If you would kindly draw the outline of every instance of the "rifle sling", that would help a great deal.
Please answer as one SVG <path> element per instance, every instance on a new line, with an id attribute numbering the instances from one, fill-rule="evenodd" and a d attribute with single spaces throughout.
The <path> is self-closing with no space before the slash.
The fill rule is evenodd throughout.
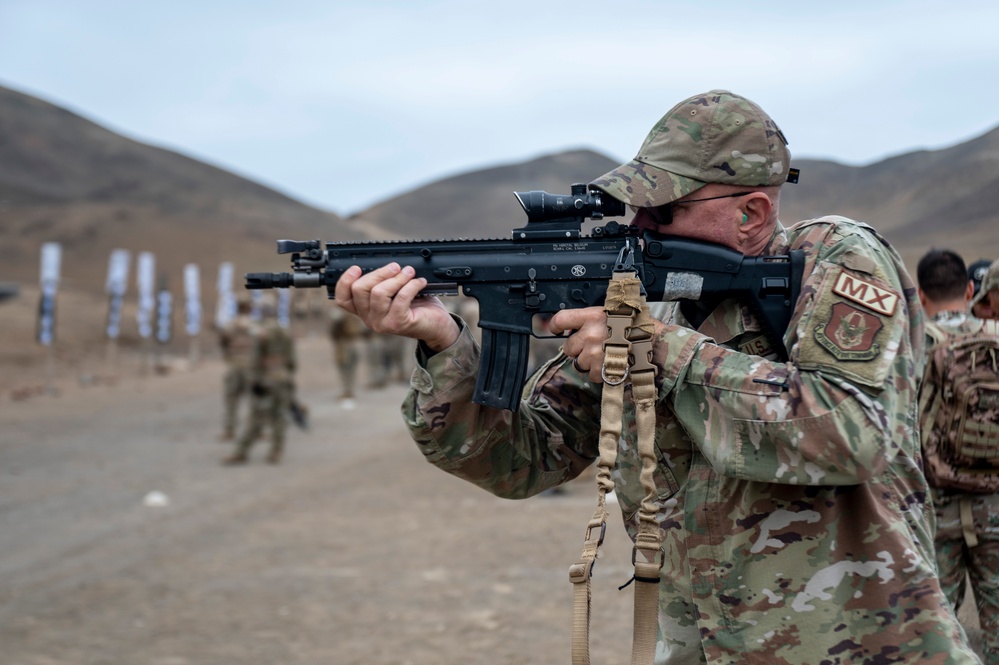
<path id="1" fill-rule="evenodd" d="M 655 518 L 657 510 L 654 476 L 657 460 L 654 444 L 657 392 L 654 380 L 658 369 L 651 363 L 654 326 L 638 278 L 628 273 L 616 272 L 609 286 L 605 308 L 608 318 L 609 336 L 604 346 L 603 385 L 597 478 L 598 496 L 596 511 L 588 524 L 582 554 L 569 571 L 574 590 L 572 665 L 589 665 L 589 628 L 592 611 L 591 578 L 594 564 L 605 533 L 607 520 L 606 495 L 615 488 L 610 474 L 615 466 L 623 421 L 625 386 L 630 380 L 638 430 L 638 450 L 642 463 L 640 478 L 645 495 L 639 509 L 639 527 L 632 556 L 635 582 L 632 665 L 644 665 L 653 663 L 658 627 L 658 589 L 664 557 L 659 526 Z"/>

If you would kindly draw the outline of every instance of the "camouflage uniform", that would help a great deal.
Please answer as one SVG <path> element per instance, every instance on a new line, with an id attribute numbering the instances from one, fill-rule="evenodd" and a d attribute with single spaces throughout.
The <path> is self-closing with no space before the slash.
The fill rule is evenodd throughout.
<path id="1" fill-rule="evenodd" d="M 915 394 L 923 349 L 922 316 L 915 289 L 898 256 L 868 227 L 840 217 L 826 217 L 777 230 L 765 255 L 800 248 L 807 252 L 803 290 L 785 338 L 791 361 L 779 364 L 751 311 L 731 301 L 722 302 L 695 331 L 683 327 L 659 334 L 653 358 L 662 371 L 657 428 L 659 514 L 666 559 L 661 575 L 656 663 L 977 663 L 936 579 L 927 484 L 920 468 Z M 402 409 L 411 432 L 428 461 L 498 495 L 517 499 L 530 496 L 573 478 L 597 457 L 601 391 L 561 357 L 540 370 L 529 382 L 518 414 L 487 408 L 471 403 L 479 352 L 466 328 L 453 347 L 424 360 Z M 627 528 L 634 539 L 641 491 L 634 412 L 627 413 L 613 481 Z M 679 308 L 664 306 L 656 314 L 668 323 L 687 324 Z"/>
<path id="2" fill-rule="evenodd" d="M 942 587 L 955 610 L 963 603 L 966 587 L 966 576 L 969 576 L 974 593 L 984 640 L 985 660 L 986 665 L 999 665 L 999 494 L 973 494 L 950 489 L 931 487 L 937 522 L 935 541 L 937 562 Z M 951 335 L 962 335 L 979 331 L 984 323 L 963 311 L 943 311 L 934 316 L 933 320 L 939 328 Z M 962 500 L 971 502 L 971 521 L 978 544 L 973 547 L 968 547 L 961 518 L 960 507 Z M 933 463 L 934 449 L 926 451 L 928 464 Z M 931 378 L 924 384 L 923 391 L 934 388 Z"/>
<path id="3" fill-rule="evenodd" d="M 247 428 L 238 441 L 236 452 L 225 461 L 229 463 L 241 463 L 247 460 L 250 449 L 265 427 L 270 429 L 272 442 L 268 460 L 272 463 L 279 462 L 283 453 L 289 411 L 294 394 L 293 374 L 296 368 L 296 357 L 294 343 L 286 330 L 276 320 L 272 319 L 263 324 L 257 338 L 251 363 L 252 381 L 251 412 Z"/>
<path id="4" fill-rule="evenodd" d="M 250 374 L 250 367 L 257 327 L 248 314 L 244 312 L 235 317 L 221 330 L 219 339 L 224 359 L 228 366 L 223 379 L 224 398 L 223 439 L 232 439 L 236 433 L 239 401 L 249 391 L 251 383 Z"/>
<path id="5" fill-rule="evenodd" d="M 357 370 L 360 359 L 360 349 L 365 329 L 362 321 L 356 316 L 337 308 L 331 312 L 330 336 L 333 343 L 334 363 L 338 371 L 341 382 L 341 399 L 349 399 L 355 396 Z"/>

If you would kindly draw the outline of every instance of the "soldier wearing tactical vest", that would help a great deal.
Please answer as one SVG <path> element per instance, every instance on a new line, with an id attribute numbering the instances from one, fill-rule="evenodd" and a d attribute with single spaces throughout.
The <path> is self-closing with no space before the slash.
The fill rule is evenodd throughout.
<path id="1" fill-rule="evenodd" d="M 932 490 L 937 521 L 935 545 L 941 585 L 955 611 L 964 600 L 967 576 L 974 594 L 982 630 L 986 665 L 999 665 L 999 357 L 999 322 L 977 318 L 968 311 L 974 288 L 960 256 L 949 250 L 933 249 L 920 260 L 917 269 L 920 300 L 930 321 L 927 326 L 927 364 L 920 390 L 921 432 L 926 473 Z"/>

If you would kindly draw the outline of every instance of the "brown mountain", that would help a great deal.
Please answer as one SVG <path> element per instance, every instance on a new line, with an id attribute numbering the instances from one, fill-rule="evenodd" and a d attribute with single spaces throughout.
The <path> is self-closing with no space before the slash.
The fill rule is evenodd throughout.
<path id="1" fill-rule="evenodd" d="M 207 320 L 214 305 L 215 272 L 220 261 L 234 261 L 237 272 L 287 269 L 287 259 L 274 254 L 276 238 L 347 240 L 386 238 L 506 237 L 526 220 L 512 192 L 536 189 L 565 194 L 572 182 L 587 182 L 615 166 L 617 162 L 590 150 L 576 150 L 447 177 L 386 200 L 346 220 L 300 203 L 267 187 L 183 155 L 128 139 L 69 111 L 24 94 L 0 87 L 0 279 L 22 293 L 0 305 L 4 345 L 0 345 L 0 366 L 24 367 L 44 356 L 33 340 L 40 245 L 53 240 L 63 244 L 63 280 L 60 287 L 58 351 L 68 362 L 103 344 L 104 282 L 111 248 L 155 252 L 158 270 L 179 294 L 184 263 L 200 264 Z M 794 160 L 802 170 L 801 184 L 783 188 L 782 217 L 786 223 L 822 214 L 841 214 L 869 222 L 895 244 L 911 269 L 930 246 L 954 248 L 969 260 L 999 257 L 999 133 L 997 129 L 975 139 L 946 149 L 908 153 L 862 167 L 805 159 Z M 129 287 L 122 344 L 138 344 L 132 314 L 135 288 Z"/>
<path id="2" fill-rule="evenodd" d="M 978 138 L 943 150 L 912 152 L 858 168 L 829 161 L 797 159 L 793 163 L 803 171 L 799 184 L 785 186 L 782 195 L 782 219 L 787 223 L 827 214 L 838 214 L 864 221 L 875 227 L 895 245 L 911 270 L 929 247 L 949 247 L 962 254 L 969 263 L 981 257 L 999 257 L 999 128 Z M 587 182 L 616 166 L 614 161 L 593 151 L 580 150 L 541 157 L 530 161 L 471 172 L 439 181 L 389 199 L 347 220 L 366 229 L 377 229 L 380 236 L 398 238 L 455 237 L 508 237 L 511 230 L 524 222 L 523 214 L 512 192 L 539 188 L 554 193 L 567 193 L 572 182 Z"/>
<path id="3" fill-rule="evenodd" d="M 930 247 L 950 248 L 960 253 L 969 263 L 979 258 L 999 258 L 999 127 L 977 138 L 949 148 L 911 152 L 861 167 L 853 167 L 826 161 L 802 160 L 796 165 L 802 168 L 801 183 L 784 187 L 782 198 L 782 216 L 787 220 L 806 218 L 831 212 L 866 221 L 876 228 L 895 245 L 912 271 L 922 254 Z"/>
<path id="4" fill-rule="evenodd" d="M 617 163 L 605 156 L 589 150 L 578 150 L 540 157 L 524 162 L 479 170 L 440 180 L 387 200 L 347 219 L 371 231 L 378 228 L 380 236 L 398 238 L 457 238 L 509 237 L 513 229 L 526 223 L 524 212 L 514 195 L 514 191 L 544 190 L 555 194 L 569 193 L 570 183 L 588 182 L 615 167 Z"/>
<path id="5" fill-rule="evenodd" d="M 62 243 L 64 284 L 98 292 L 103 289 L 109 251 L 118 247 L 155 253 L 159 270 L 177 281 L 184 263 L 199 263 L 210 285 L 214 286 L 214 272 L 221 261 L 233 261 L 238 271 L 254 267 L 283 269 L 288 262 L 275 254 L 273 241 L 276 237 L 333 235 L 346 238 L 361 238 L 361 234 L 331 213 L 312 208 L 257 183 L 177 153 L 128 139 L 69 111 L 33 97 L 0 86 L 0 280 L 37 281 L 39 247 L 43 242 L 56 241 Z"/>

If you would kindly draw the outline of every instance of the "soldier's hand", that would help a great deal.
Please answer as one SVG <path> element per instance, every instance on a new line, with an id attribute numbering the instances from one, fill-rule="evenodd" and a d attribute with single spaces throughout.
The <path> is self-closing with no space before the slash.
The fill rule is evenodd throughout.
<path id="1" fill-rule="evenodd" d="M 392 263 L 362 276 L 360 267 L 353 266 L 340 277 L 335 288 L 335 301 L 338 306 L 360 317 L 367 327 L 376 332 L 394 334 L 422 340 L 432 351 L 441 351 L 452 345 L 460 335 L 460 329 L 440 300 L 434 297 L 416 297 L 427 284 L 427 279 L 415 277 L 415 271 L 410 266 L 402 267 L 397 263 Z"/>
<path id="2" fill-rule="evenodd" d="M 603 345 L 608 337 L 608 327 L 606 313 L 602 307 L 589 307 L 589 308 L 562 310 L 554 315 L 548 325 L 552 334 L 559 335 L 566 331 L 572 331 L 563 344 L 563 352 L 572 359 L 577 370 L 587 374 L 591 382 L 602 383 L 601 374 L 604 356 Z"/>

